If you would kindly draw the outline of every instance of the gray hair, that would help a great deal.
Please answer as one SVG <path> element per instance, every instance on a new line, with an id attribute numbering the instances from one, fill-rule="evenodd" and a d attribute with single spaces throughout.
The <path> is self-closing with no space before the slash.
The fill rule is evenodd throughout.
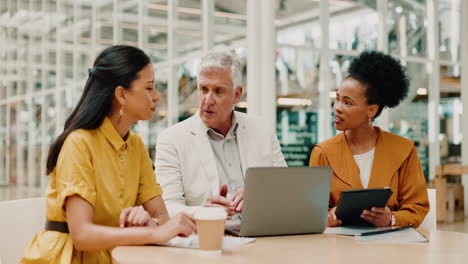
<path id="1" fill-rule="evenodd" d="M 210 53 L 206 55 L 202 58 L 198 68 L 197 76 L 200 76 L 200 73 L 210 68 L 220 68 L 226 70 L 230 70 L 234 89 L 242 85 L 242 81 L 241 64 L 238 59 L 234 54 L 227 52 L 216 52 L 214 53 Z"/>

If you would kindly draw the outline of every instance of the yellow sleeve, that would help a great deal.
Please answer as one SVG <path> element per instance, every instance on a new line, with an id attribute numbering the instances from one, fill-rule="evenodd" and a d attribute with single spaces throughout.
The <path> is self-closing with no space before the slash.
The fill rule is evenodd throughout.
<path id="1" fill-rule="evenodd" d="M 421 224 L 429 210 L 429 204 L 427 191 L 427 187 L 422 169 L 417 154 L 416 148 L 414 146 L 409 156 L 405 161 L 400 168 L 398 201 L 400 205 L 399 209 L 393 212 L 396 220 L 396 225 L 401 226 L 406 226 L 411 224 L 415 227 L 417 227 Z"/>
<path id="2" fill-rule="evenodd" d="M 76 131 L 70 134 L 65 141 L 61 149 L 57 162 L 55 170 L 55 174 L 57 185 L 57 194 L 59 206 L 63 211 L 66 198 L 74 195 L 78 195 L 89 203 L 94 207 L 96 200 L 96 190 L 94 170 L 92 162 L 92 154 L 85 136 Z"/>
<path id="3" fill-rule="evenodd" d="M 315 146 L 312 151 L 309 162 L 309 165 L 310 167 L 315 166 L 330 166 L 330 165 L 326 156 L 323 152 L 320 146 L 316 145 Z"/>
<path id="4" fill-rule="evenodd" d="M 152 167 L 152 161 L 147 150 L 145 146 L 138 136 L 139 147 L 139 151 L 141 156 L 141 174 L 139 179 L 139 183 L 138 194 L 136 204 L 141 205 L 153 198 L 162 194 L 162 190 L 160 186 L 157 182 L 155 173 Z"/>

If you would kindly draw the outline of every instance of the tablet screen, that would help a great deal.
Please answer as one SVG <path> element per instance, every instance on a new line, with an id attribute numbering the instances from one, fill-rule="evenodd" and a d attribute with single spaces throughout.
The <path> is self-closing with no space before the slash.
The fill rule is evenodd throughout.
<path id="1" fill-rule="evenodd" d="M 342 191 L 339 203 L 336 210 L 336 215 L 338 219 L 342 220 L 342 225 L 372 225 L 360 217 L 363 210 L 369 210 L 373 207 L 385 207 L 389 199 L 392 194 L 392 188 L 386 187 L 384 188 L 352 190 Z"/>

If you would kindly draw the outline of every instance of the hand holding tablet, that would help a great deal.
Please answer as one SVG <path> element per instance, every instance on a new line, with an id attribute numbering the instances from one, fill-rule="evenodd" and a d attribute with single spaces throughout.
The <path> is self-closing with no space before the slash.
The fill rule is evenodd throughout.
<path id="1" fill-rule="evenodd" d="M 375 207 L 380 208 L 385 208 L 388 201 L 393 192 L 388 186 L 384 188 L 368 189 L 354 190 L 350 190 L 342 191 L 339 203 L 336 209 L 335 213 L 337 218 L 342 221 L 342 225 L 371 225 L 371 223 L 361 218 L 361 215 L 365 209 L 371 211 L 371 208 Z"/>

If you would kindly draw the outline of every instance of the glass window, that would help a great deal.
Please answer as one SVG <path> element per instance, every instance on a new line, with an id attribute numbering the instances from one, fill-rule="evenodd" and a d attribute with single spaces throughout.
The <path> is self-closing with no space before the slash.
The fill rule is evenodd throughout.
<path id="1" fill-rule="evenodd" d="M 197 83 L 196 70 L 200 59 L 192 60 L 185 63 L 179 64 L 177 68 L 178 83 L 179 89 L 179 122 L 193 115 L 197 111 L 198 103 Z"/>
<path id="2" fill-rule="evenodd" d="M 440 153 L 441 159 L 443 163 L 457 163 L 461 162 L 461 146 L 463 134 L 461 129 L 462 127 L 462 122 L 463 106 L 459 97 L 454 97 L 452 98 L 441 98 L 440 105 L 441 114 L 440 125 Z"/>
<path id="3" fill-rule="evenodd" d="M 407 64 L 407 73 L 411 78 L 410 89 L 406 98 L 396 108 L 389 110 L 389 115 L 390 123 L 389 127 L 391 132 L 414 141 L 418 151 L 418 155 L 425 175 L 427 180 L 429 175 L 429 154 L 428 131 L 428 95 L 427 86 L 429 81 L 429 77 L 426 71 L 425 64 L 411 62 Z"/>
<path id="4" fill-rule="evenodd" d="M 167 60 L 168 53 L 167 38 L 167 33 L 168 29 L 166 19 L 167 21 L 167 1 L 163 1 L 163 5 L 160 1 L 151 0 L 153 1 L 148 1 L 147 10 L 146 8 L 147 15 L 152 18 L 145 21 L 144 31 L 145 45 L 145 51 L 150 57 L 153 63 L 155 63 Z"/>
<path id="5" fill-rule="evenodd" d="M 389 50 L 392 55 L 401 56 L 414 56 L 425 57 L 428 55 L 427 50 L 427 23 L 426 0 L 416 1 L 390 0 L 388 2 L 388 15 L 389 45 Z"/>
<path id="6" fill-rule="evenodd" d="M 6 118 L 7 120 L 7 106 L 6 104 L 2 104 L 1 106 L 0 104 L 0 183 L 5 184 L 9 183 L 8 182 L 7 176 L 6 169 L 7 141 L 6 134 L 8 129 L 6 125 L 7 125 Z"/>
<path id="7" fill-rule="evenodd" d="M 168 112 L 168 108 L 167 101 L 168 103 L 167 84 L 168 76 L 169 72 L 168 68 L 159 68 L 155 67 L 155 74 L 156 88 L 160 96 L 156 113 L 153 114 L 153 119 L 149 123 L 149 137 L 147 141 L 147 147 L 151 157 L 154 161 L 154 154 L 156 143 L 157 138 L 160 132 L 168 126 L 168 122 L 167 118 Z"/>
<path id="8" fill-rule="evenodd" d="M 276 131 L 288 166 L 307 166 L 309 161 L 310 153 L 313 145 L 318 143 L 318 89 L 319 65 L 320 59 L 319 52 L 298 48 L 280 47 L 277 52 L 276 68 L 277 78 L 277 127 Z"/>
<path id="9" fill-rule="evenodd" d="M 355 1 L 341 1 L 337 3 L 330 1 L 330 21 L 329 26 L 330 44 L 330 48 L 342 50 L 355 50 L 376 49 L 377 47 L 378 31 L 378 15 L 374 8 L 370 6 L 355 3 Z"/>
<path id="10" fill-rule="evenodd" d="M 439 36 L 440 46 L 440 56 L 441 60 L 445 60 L 454 63 L 459 62 L 460 58 L 460 43 L 461 39 L 460 28 L 460 23 L 461 7 L 460 0 L 439 0 L 439 20 L 440 32 Z M 459 76 L 459 68 L 455 76 Z"/>

